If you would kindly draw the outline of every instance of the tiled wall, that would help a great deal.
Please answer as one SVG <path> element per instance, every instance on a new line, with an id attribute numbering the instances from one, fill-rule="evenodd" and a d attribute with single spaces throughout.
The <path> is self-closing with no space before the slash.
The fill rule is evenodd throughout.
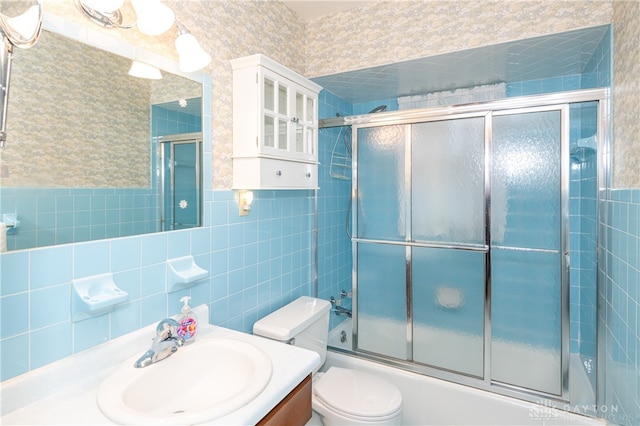
<path id="1" fill-rule="evenodd" d="M 346 233 L 347 223 L 351 224 L 351 217 L 347 218 L 351 183 L 351 157 L 345 145 L 345 134 L 347 143 L 351 144 L 349 128 L 327 128 L 319 130 L 319 163 L 318 220 L 318 297 L 325 299 L 332 297 L 339 299 L 340 290 L 351 291 L 352 286 L 351 277 L 352 264 L 351 243 Z M 337 113 L 343 116 L 352 114 L 352 106 L 330 92 L 324 90 L 320 92 L 319 107 L 319 118 L 334 118 Z M 346 317 L 331 316 L 331 328 Z M 343 302 L 345 307 L 350 307 L 350 299 Z"/>
<path id="2" fill-rule="evenodd" d="M 0 363 L 1 379 L 5 380 L 130 332 L 179 312 L 181 296 L 192 295 L 194 305 L 209 304 L 211 322 L 248 333 L 257 319 L 301 295 L 311 295 L 313 276 L 313 240 L 314 204 L 312 191 L 256 191 L 251 214 L 240 218 L 233 191 L 206 191 L 205 195 L 205 227 L 196 229 L 12 252 L 0 255 L 1 288 L 0 293 Z M 117 285 L 129 294 L 128 302 L 116 307 L 113 312 L 74 323 L 70 317 L 71 280 L 111 272 Z M 210 271 L 210 276 L 190 289 L 171 293 L 165 292 L 166 260 L 191 254 L 200 266 Z"/>
<path id="3" fill-rule="evenodd" d="M 21 226 L 15 231 L 10 231 L 7 236 L 7 246 L 9 250 L 14 250 L 135 235 L 159 231 L 159 220 L 157 183 L 152 181 L 152 188 L 45 188 L 1 187 L 0 192 L 0 213 L 16 213 Z M 202 131 L 201 117 L 169 110 L 152 106 L 151 125 L 152 136 Z M 155 168 L 156 152 L 153 146 L 151 158 L 151 169 Z"/>
<path id="4" fill-rule="evenodd" d="M 190 290 L 194 304 L 209 303 L 211 322 L 249 332 L 255 320 L 302 294 L 312 294 L 312 251 L 314 212 L 313 191 L 257 191 L 251 215 L 240 219 L 231 185 L 231 72 L 227 59 L 260 52 L 303 73 L 303 50 L 290 40 L 302 40 L 303 23 L 281 2 L 172 2 L 178 18 L 194 33 L 207 51 L 216 52 L 215 59 L 206 70 L 216 85 L 215 97 L 210 80 L 203 92 L 205 108 L 203 126 L 204 140 L 212 142 L 204 146 L 204 228 L 11 252 L 0 255 L 1 282 L 0 293 L 0 379 L 5 380 L 159 320 L 180 310 L 178 300 L 185 292 L 166 294 L 164 259 L 193 253 L 200 266 L 211 270 L 211 276 Z M 109 314 L 74 323 L 70 322 L 69 303 L 72 279 L 103 272 L 113 272 L 118 285 L 129 292 L 129 301 Z M 53 26 L 69 27 L 75 32 L 89 31 L 89 41 L 106 44 L 107 39 L 114 37 L 175 59 L 174 38 L 140 38 L 135 31 L 111 30 L 111 36 L 82 17 L 71 1 L 45 2 L 45 13 L 53 12 L 57 16 L 46 16 Z M 212 183 L 213 162 L 220 182 Z"/>
<path id="5" fill-rule="evenodd" d="M 198 132 L 202 130 L 202 117 L 169 109 L 160 105 L 153 105 L 151 109 L 151 133 L 152 137 L 175 134 Z M 199 99 L 188 99 L 187 102 L 199 102 Z"/>
<path id="6" fill-rule="evenodd" d="M 605 367 L 602 404 L 616 409 L 604 414 L 616 424 L 635 425 L 640 421 L 639 389 L 640 381 L 640 271 L 639 255 L 640 251 L 640 189 L 622 189 L 608 191 L 600 207 L 604 217 L 600 229 L 605 248 L 600 265 L 602 281 L 599 292 L 600 302 L 600 321 L 604 321 L 604 335 L 599 337 L 604 347 L 605 360 L 599 360 L 599 364 Z"/>
<path id="7" fill-rule="evenodd" d="M 157 194 L 147 188 L 1 188 L 1 213 L 15 213 L 20 223 L 19 229 L 9 231 L 7 238 L 7 250 L 16 250 L 109 238 L 155 232 L 158 228 Z"/>
<path id="8" fill-rule="evenodd" d="M 602 404 L 616 407 L 619 412 L 603 414 L 616 423 L 626 425 L 636 425 L 640 420 L 640 318 L 639 312 L 640 290 L 640 224 L 640 177 L 638 164 L 640 140 L 639 124 L 640 104 L 638 100 L 638 89 L 640 85 L 640 64 L 638 60 L 640 29 L 640 3 L 633 1 L 615 1 L 613 5 L 613 24 L 614 28 L 613 47 L 613 188 L 633 188 L 610 191 L 600 210 L 605 213 L 600 221 L 604 262 L 600 262 L 599 315 L 599 353 L 605 352 L 604 361 L 602 355 L 598 359 L 601 372 L 599 388 Z"/>

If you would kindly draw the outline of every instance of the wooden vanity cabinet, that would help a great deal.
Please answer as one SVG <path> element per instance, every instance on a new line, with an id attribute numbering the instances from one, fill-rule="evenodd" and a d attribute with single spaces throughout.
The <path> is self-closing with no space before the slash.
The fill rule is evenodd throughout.
<path id="1" fill-rule="evenodd" d="M 312 388 L 311 375 L 309 375 L 295 388 L 257 424 L 260 426 L 303 426 L 310 420 L 312 415 L 311 396 Z"/>

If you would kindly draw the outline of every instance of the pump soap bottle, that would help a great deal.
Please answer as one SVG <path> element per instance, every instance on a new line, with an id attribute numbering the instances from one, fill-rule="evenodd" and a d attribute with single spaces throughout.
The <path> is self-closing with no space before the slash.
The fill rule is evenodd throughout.
<path id="1" fill-rule="evenodd" d="M 189 296 L 183 296 L 180 300 L 183 304 L 181 310 L 181 314 L 178 321 L 179 325 L 177 332 L 178 336 L 184 340 L 184 345 L 195 342 L 195 335 L 197 331 L 197 317 L 189 305 L 191 297 Z"/>

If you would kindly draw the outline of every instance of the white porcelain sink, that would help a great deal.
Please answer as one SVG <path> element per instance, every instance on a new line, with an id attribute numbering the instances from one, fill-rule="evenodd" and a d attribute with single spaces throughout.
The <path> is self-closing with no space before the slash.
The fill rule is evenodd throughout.
<path id="1" fill-rule="evenodd" d="M 261 393 L 271 379 L 272 367 L 270 359 L 262 350 L 247 342 L 224 338 L 207 338 L 196 340 L 193 344 L 181 348 L 172 356 L 144 368 L 133 368 L 134 357 L 120 366 L 102 382 L 98 390 L 97 401 L 100 409 L 110 420 L 123 424 L 195 424 L 213 420 L 243 406 Z"/>

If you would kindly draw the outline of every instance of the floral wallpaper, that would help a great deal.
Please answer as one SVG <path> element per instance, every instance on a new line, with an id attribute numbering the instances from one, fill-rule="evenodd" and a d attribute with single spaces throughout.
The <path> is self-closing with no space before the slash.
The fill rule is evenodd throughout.
<path id="1" fill-rule="evenodd" d="M 640 2 L 634 1 L 614 1 L 613 6 L 614 39 L 613 78 L 614 91 L 613 96 L 613 188 L 640 188 L 640 39 Z"/>
<path id="2" fill-rule="evenodd" d="M 256 53 L 262 53 L 304 75 L 313 77 L 432 55 L 591 26 L 613 23 L 615 48 L 615 117 L 614 166 L 616 186 L 640 186 L 636 172 L 640 158 L 638 144 L 637 103 L 632 95 L 638 89 L 638 3 L 634 1 L 520 1 L 500 0 L 476 1 L 420 0 L 368 2 L 360 7 L 306 22 L 280 2 L 264 0 L 193 0 L 189 1 L 167 0 L 168 4 L 175 10 L 177 19 L 190 29 L 214 59 L 206 70 L 213 78 L 212 100 L 213 187 L 218 190 L 231 188 L 232 168 L 232 74 L 229 59 Z M 138 31 L 102 30 L 84 20 L 70 0 L 45 0 L 45 9 L 55 14 L 122 38 L 174 59 L 173 34 L 166 33 L 156 38 L 143 36 Z"/>
<path id="3" fill-rule="evenodd" d="M 6 187 L 82 187 L 86 188 L 125 187 L 149 188 L 150 184 L 150 161 L 142 162 L 140 158 L 149 158 L 150 144 L 150 86 L 148 81 L 127 76 L 130 61 L 118 56 L 105 53 L 50 32 L 43 31 L 40 40 L 29 50 L 16 49 L 13 60 L 7 121 L 7 146 L 2 149 L 2 162 L 5 172 L 1 184 Z"/>

